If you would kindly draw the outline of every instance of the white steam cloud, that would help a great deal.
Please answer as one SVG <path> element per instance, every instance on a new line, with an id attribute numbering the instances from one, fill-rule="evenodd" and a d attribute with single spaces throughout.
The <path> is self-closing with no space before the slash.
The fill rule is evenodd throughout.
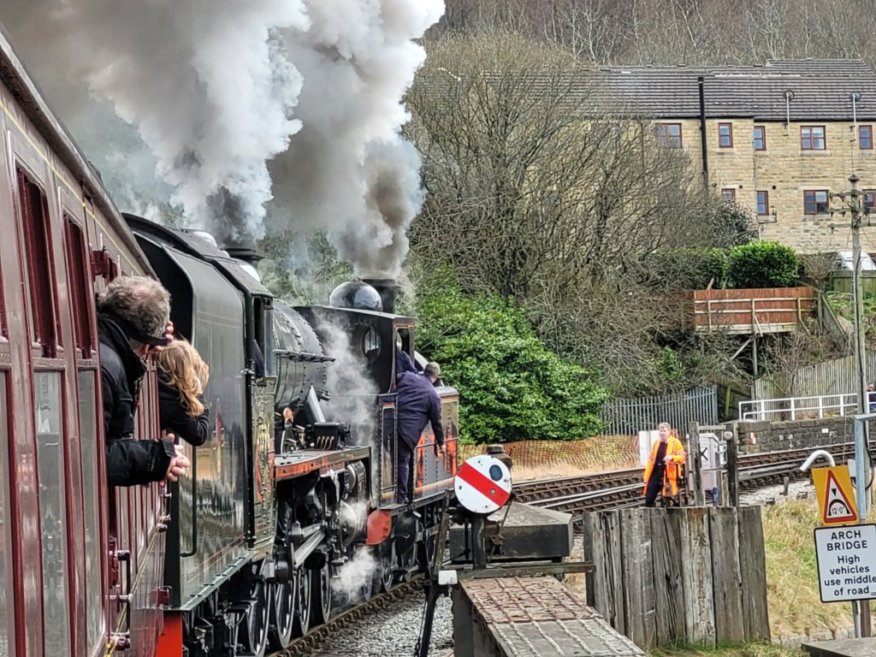
<path id="1" fill-rule="evenodd" d="M 325 404 L 325 415 L 328 420 L 339 420 L 349 423 L 351 428 L 351 438 L 354 444 L 360 446 L 367 446 L 375 434 L 377 418 L 376 396 L 379 392 L 376 385 L 368 374 L 368 368 L 363 354 L 351 344 L 349 328 L 337 326 L 327 321 L 321 321 L 315 329 L 324 339 L 324 350 L 326 355 L 335 359 L 328 367 L 327 378 L 327 389 L 331 391 L 331 397 Z"/>
<path id="2" fill-rule="evenodd" d="M 376 560 L 369 545 L 358 548 L 353 558 L 341 566 L 336 577 L 332 579 L 332 588 L 334 592 L 342 594 L 348 602 L 353 603 L 357 602 L 363 597 L 363 593 L 367 591 L 376 568 Z"/>
<path id="3" fill-rule="evenodd" d="M 104 178 L 131 198 L 160 199 L 162 192 L 136 137 L 118 135 L 124 124 L 105 115 L 109 102 L 118 116 L 134 126 L 155 157 L 157 178 L 173 189 L 172 201 L 182 207 L 186 223 L 211 229 L 222 243 L 245 243 L 264 234 L 267 204 L 273 199 L 267 223 L 268 230 L 327 231 L 339 252 L 361 275 L 396 276 L 407 249 L 405 232 L 421 204 L 417 154 L 399 133 L 408 116 L 401 100 L 426 54 L 414 41 L 443 14 L 443 0 L 21 0 L 3 0 L 0 18 L 57 108 L 86 147 L 86 155 L 105 169 Z M 87 85 L 95 99 L 87 99 L 81 90 Z"/>

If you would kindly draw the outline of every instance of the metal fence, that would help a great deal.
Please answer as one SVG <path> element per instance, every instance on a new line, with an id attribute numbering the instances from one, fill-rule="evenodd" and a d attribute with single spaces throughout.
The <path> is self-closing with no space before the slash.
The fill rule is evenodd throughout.
<path id="1" fill-rule="evenodd" d="M 660 422 L 667 422 L 683 434 L 691 421 L 709 425 L 718 424 L 717 385 L 708 387 L 696 387 L 680 393 L 646 397 L 608 400 L 603 406 L 601 418 L 605 425 L 605 434 L 636 435 L 640 431 L 655 429 Z"/>
<path id="2" fill-rule="evenodd" d="M 781 382 L 766 378 L 757 379 L 752 386 L 753 399 L 766 399 L 796 397 L 813 397 L 857 392 L 854 356 L 847 356 L 798 369 L 792 385 L 781 385 Z M 872 381 L 876 375 L 876 352 L 866 352 L 867 381 Z"/>
<path id="3" fill-rule="evenodd" d="M 852 415 L 857 414 L 859 394 L 855 393 L 844 393 L 833 395 L 824 395 L 812 397 L 798 397 L 775 399 L 761 399 L 739 402 L 739 419 L 746 420 L 793 421 L 801 419 L 821 419 L 825 417 Z"/>

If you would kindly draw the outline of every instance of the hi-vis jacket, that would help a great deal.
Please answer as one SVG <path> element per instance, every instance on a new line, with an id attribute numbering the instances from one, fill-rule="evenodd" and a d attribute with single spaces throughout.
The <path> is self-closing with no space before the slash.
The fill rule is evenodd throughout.
<path id="1" fill-rule="evenodd" d="M 668 485 L 670 495 L 674 496 L 678 494 L 678 478 L 680 467 L 685 461 L 685 453 L 681 442 L 675 434 L 670 434 L 667 443 L 665 456 L 672 456 L 671 461 L 667 463 L 664 471 L 663 490 L 665 491 Z M 648 483 L 655 465 L 656 456 L 661 441 L 657 440 L 653 445 L 651 451 L 648 461 L 645 466 L 644 473 L 644 480 L 645 484 L 643 494 L 646 494 Z"/>

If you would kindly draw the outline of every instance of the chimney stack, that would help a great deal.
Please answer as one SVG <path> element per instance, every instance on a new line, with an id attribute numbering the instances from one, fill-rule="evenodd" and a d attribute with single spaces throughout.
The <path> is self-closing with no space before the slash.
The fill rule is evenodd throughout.
<path id="1" fill-rule="evenodd" d="M 395 314 L 395 310 L 396 298 L 400 287 L 394 279 L 388 278 L 362 278 L 363 282 L 367 283 L 377 290 L 380 295 L 383 307 L 383 312 L 390 314 Z"/>

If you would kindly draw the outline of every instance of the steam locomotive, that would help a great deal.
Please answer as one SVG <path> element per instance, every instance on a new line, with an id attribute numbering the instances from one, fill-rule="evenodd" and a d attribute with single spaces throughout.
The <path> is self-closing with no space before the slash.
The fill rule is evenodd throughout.
<path id="1" fill-rule="evenodd" d="M 166 623 L 182 623 L 185 647 L 190 655 L 263 654 L 266 642 L 283 649 L 295 635 L 329 619 L 334 607 L 370 597 L 374 584 L 387 590 L 432 555 L 439 517 L 439 503 L 456 470 L 457 391 L 440 386 L 443 426 L 448 427 L 447 457 L 437 458 L 430 427 L 417 446 L 414 504 L 408 509 L 394 503 L 396 487 L 395 368 L 397 349 L 414 356 L 414 320 L 394 314 L 394 286 L 391 281 L 352 281 L 336 288 L 327 306 L 290 307 L 276 300 L 259 282 L 252 263 L 239 258 L 247 253 L 222 251 L 203 234 L 171 230 L 130 215 L 124 215 L 156 273 L 172 295 L 172 318 L 176 331 L 190 338 L 212 368 L 206 397 L 214 412 L 213 440 L 188 452 L 193 471 L 173 495 L 167 537 L 166 580 L 172 593 Z M 320 402 L 345 391 L 351 393 L 337 405 L 341 416 L 328 418 Z M 286 427 L 275 433 L 275 416 L 290 408 L 300 428 Z M 336 357 L 348 371 L 331 373 Z M 347 570 L 344 586 L 334 583 Z"/>
<path id="2" fill-rule="evenodd" d="M 400 349 L 414 356 L 414 320 L 394 314 L 391 284 L 355 282 L 341 287 L 327 306 L 290 307 L 273 298 L 248 263 L 196 233 L 166 229 L 136 217 L 119 215 L 96 174 L 51 112 L 0 29 L 0 217 L 6 230 L 0 245 L 0 656 L 109 655 L 261 655 L 330 617 L 337 604 L 348 605 L 406 577 L 434 548 L 440 501 L 456 470 L 457 394 L 452 388 L 440 388 L 448 455 L 436 458 L 428 432 L 417 447 L 414 509 L 395 505 L 395 358 Z M 189 451 L 192 472 L 178 484 L 111 489 L 106 486 L 94 295 L 120 274 L 156 275 L 173 293 L 172 316 L 178 333 L 192 340 L 212 368 L 206 395 L 213 423 L 212 440 Z M 135 420 L 138 439 L 159 436 L 156 371 L 149 365 Z M 294 426 L 277 425 L 276 417 L 289 407 L 295 414 Z M 353 365 L 340 363 L 342 356 L 353 351 Z"/>

